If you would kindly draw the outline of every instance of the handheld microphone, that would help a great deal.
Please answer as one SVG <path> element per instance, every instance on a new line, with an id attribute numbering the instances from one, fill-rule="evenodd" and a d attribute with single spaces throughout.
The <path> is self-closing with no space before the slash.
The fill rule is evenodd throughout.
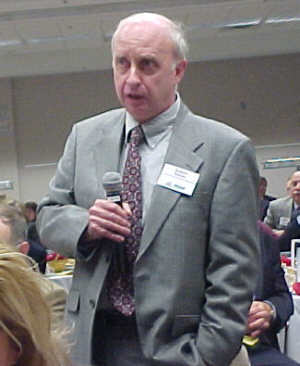
<path id="1" fill-rule="evenodd" d="M 122 201 L 121 199 L 122 183 L 122 179 L 120 173 L 116 172 L 106 172 L 103 177 L 102 180 L 103 187 L 106 193 L 106 197 L 108 201 L 109 200 L 121 205 Z"/>
<path id="2" fill-rule="evenodd" d="M 122 200 L 121 196 L 122 186 L 122 178 L 119 172 L 106 172 L 102 179 L 102 184 L 106 194 L 106 199 L 111 201 L 121 206 L 122 206 Z M 126 272 L 127 264 L 124 244 L 119 245 L 114 247 L 114 254 L 113 258 L 114 260 L 113 265 L 117 266 L 120 273 L 125 274 Z"/>

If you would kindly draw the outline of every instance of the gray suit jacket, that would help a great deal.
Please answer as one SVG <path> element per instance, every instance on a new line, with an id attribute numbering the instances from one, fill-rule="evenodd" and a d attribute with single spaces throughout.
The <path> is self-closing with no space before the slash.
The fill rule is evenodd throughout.
<path id="1" fill-rule="evenodd" d="M 289 196 L 288 196 L 271 201 L 267 212 L 267 216 L 265 217 L 264 222 L 269 225 L 272 229 L 285 230 L 290 220 L 292 212 L 293 206 L 293 199 Z"/>
<path id="2" fill-rule="evenodd" d="M 137 326 L 144 354 L 152 361 L 151 365 L 202 366 L 206 365 L 227 366 L 239 350 L 258 271 L 258 244 L 257 231 L 258 201 L 257 196 L 258 174 L 253 147 L 246 137 L 229 127 L 193 114 L 182 103 L 164 162 L 199 173 L 200 177 L 193 195 L 189 197 L 156 185 L 154 189 L 134 270 L 134 278 Z M 63 156 L 58 165 L 56 175 L 50 183 L 49 195 L 41 202 L 38 224 L 41 240 L 46 246 L 63 254 L 77 258 L 73 282 L 67 305 L 67 315 L 74 327 L 74 348 L 72 354 L 75 360 L 85 365 L 92 363 L 92 338 L 95 316 L 100 304 L 100 296 L 112 256 L 112 243 L 107 241 L 97 242 L 93 251 L 88 257 L 80 256 L 77 251 L 78 241 L 88 222 L 88 209 L 96 198 L 105 198 L 101 182 L 104 172 L 118 170 L 120 150 L 123 139 L 125 111 L 121 109 L 101 114 L 75 125 L 68 139 Z"/>

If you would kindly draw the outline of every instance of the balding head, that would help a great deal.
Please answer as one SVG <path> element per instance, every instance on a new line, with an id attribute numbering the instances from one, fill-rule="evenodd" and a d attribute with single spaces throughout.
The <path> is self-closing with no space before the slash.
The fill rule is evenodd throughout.
<path id="1" fill-rule="evenodd" d="M 162 15 L 153 13 L 138 13 L 130 16 L 121 20 L 116 29 L 113 35 L 111 44 L 112 48 L 112 52 L 114 52 L 114 45 L 115 41 L 119 34 L 124 28 L 130 24 L 137 24 L 141 23 L 145 24 L 147 23 L 151 23 L 157 26 L 157 29 L 161 28 L 163 30 L 167 31 L 174 45 L 174 54 L 177 59 L 187 59 L 188 49 L 188 45 L 186 41 L 182 24 L 174 22 L 168 18 Z"/>

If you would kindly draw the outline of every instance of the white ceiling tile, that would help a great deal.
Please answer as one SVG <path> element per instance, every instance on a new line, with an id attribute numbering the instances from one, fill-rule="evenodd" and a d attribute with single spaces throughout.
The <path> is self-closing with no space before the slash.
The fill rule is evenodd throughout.
<path id="1" fill-rule="evenodd" d="M 129 5 L 126 0 L 0 0 L 0 51 L 1 61 L 0 76 L 15 66 L 17 74 L 46 73 L 107 68 L 111 65 L 109 44 L 112 33 L 120 20 L 134 12 L 134 3 L 138 4 L 139 0 L 132 0 Z M 164 0 L 149 1 L 149 9 L 183 22 L 187 27 L 187 35 L 191 44 L 191 60 L 195 61 L 228 58 L 255 56 L 291 52 L 300 52 L 300 21 L 272 24 L 264 23 L 248 28 L 219 30 L 222 25 L 261 18 L 265 20 L 276 18 L 300 17 L 300 0 L 209 0 L 181 1 L 174 1 L 174 5 L 162 7 L 168 2 Z M 11 44 L 3 45 L 5 41 L 11 41 Z M 139 3 L 147 4 L 145 0 Z"/>

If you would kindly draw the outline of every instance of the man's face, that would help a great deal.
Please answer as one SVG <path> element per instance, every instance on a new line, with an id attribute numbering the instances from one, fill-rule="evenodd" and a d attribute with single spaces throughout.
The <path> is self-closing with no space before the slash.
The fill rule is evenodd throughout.
<path id="1" fill-rule="evenodd" d="M 115 88 L 119 99 L 121 103 L 132 116 L 138 121 L 142 123 L 156 116 L 167 109 L 174 102 L 176 86 L 182 79 L 186 65 L 186 60 L 176 61 L 174 54 L 174 46 L 166 28 L 150 22 L 141 23 L 128 23 L 123 25 L 116 38 L 113 49 L 113 67 Z"/>
<path id="2" fill-rule="evenodd" d="M 267 185 L 266 181 L 264 180 L 260 180 L 259 187 L 259 196 L 262 200 L 263 199 L 266 193 Z"/>
<path id="3" fill-rule="evenodd" d="M 296 171 L 292 176 L 289 182 L 290 194 L 297 205 L 300 205 L 300 171 Z"/>
<path id="4" fill-rule="evenodd" d="M 28 222 L 30 222 L 35 221 L 36 217 L 35 211 L 30 208 L 26 208 L 25 211 L 25 216 Z"/>
<path id="5" fill-rule="evenodd" d="M 11 236 L 10 229 L 9 225 L 6 224 L 0 216 L 0 241 L 4 242 L 5 243 L 10 243 L 10 238 Z"/>

